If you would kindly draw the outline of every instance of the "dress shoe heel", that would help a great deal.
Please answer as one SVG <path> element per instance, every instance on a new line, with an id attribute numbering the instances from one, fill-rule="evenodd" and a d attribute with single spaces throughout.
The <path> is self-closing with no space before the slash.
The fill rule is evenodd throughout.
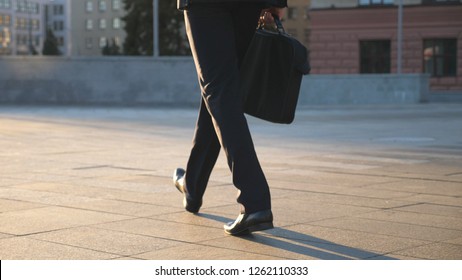
<path id="1" fill-rule="evenodd" d="M 249 227 L 248 231 L 249 233 L 257 231 L 261 231 L 270 229 L 274 228 L 273 223 L 271 222 L 267 223 L 258 224 L 250 227 Z"/>
<path id="2" fill-rule="evenodd" d="M 183 205 L 184 207 L 188 212 L 195 213 L 199 212 L 199 210 L 202 204 L 202 200 L 197 201 L 191 198 L 190 197 L 187 191 L 187 189 L 184 182 L 185 170 L 181 168 L 177 168 L 174 172 L 173 177 L 173 181 L 174 185 L 177 189 L 179 191 L 184 195 L 183 201 Z"/>
<path id="3" fill-rule="evenodd" d="M 264 210 L 253 213 L 249 214 L 244 213 L 239 215 L 237 219 L 233 222 L 231 222 L 225 225 L 224 226 L 225 233 L 232 235 L 243 235 L 248 234 L 252 232 L 265 230 L 273 228 L 273 216 L 271 210 Z"/>

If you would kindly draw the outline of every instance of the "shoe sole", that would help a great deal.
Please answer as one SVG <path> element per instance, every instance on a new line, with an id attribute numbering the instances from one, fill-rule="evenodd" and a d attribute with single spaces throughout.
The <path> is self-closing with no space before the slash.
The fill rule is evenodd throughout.
<path id="1" fill-rule="evenodd" d="M 273 223 L 271 222 L 266 222 L 268 223 L 263 223 L 252 226 L 245 229 L 241 231 L 235 233 L 231 233 L 231 232 L 225 230 L 225 234 L 226 233 L 230 235 L 235 236 L 247 235 L 253 232 L 260 231 L 262 231 L 274 228 Z"/>

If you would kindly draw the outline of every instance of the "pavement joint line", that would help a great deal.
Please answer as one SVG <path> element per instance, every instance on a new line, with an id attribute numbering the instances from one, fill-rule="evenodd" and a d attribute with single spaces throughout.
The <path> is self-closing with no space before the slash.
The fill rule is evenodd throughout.
<path id="1" fill-rule="evenodd" d="M 424 202 L 418 202 L 414 203 L 403 205 L 386 208 L 384 208 L 382 209 L 386 211 L 389 210 L 394 210 L 407 207 L 412 206 L 423 205 L 427 204 Z M 402 211 L 405 212 L 413 212 L 411 211 Z"/>

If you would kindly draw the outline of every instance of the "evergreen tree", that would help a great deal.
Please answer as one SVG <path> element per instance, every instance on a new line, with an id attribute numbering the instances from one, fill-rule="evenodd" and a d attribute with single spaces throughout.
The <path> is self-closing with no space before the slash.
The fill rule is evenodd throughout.
<path id="1" fill-rule="evenodd" d="M 127 13 L 122 19 L 125 23 L 125 30 L 127 35 L 124 44 L 124 55 L 152 55 L 153 53 L 153 11 L 153 4 L 152 0 L 124 0 L 124 7 Z"/>
<path id="2" fill-rule="evenodd" d="M 159 18 L 160 16 L 159 25 L 160 55 L 189 55 L 190 53 L 189 45 L 185 34 L 184 25 L 184 14 L 178 11 L 176 5 L 176 1 L 169 0 L 167 1 L 159 1 Z"/>
<path id="3" fill-rule="evenodd" d="M 124 55 L 147 55 L 149 56 L 153 54 L 153 0 L 124 0 L 124 7 L 127 12 L 126 16 L 122 18 L 125 22 L 125 29 L 127 36 L 124 43 Z M 188 44 L 184 34 L 184 23 L 183 14 L 177 11 L 176 6 L 176 1 L 170 0 L 161 0 L 159 3 L 159 25 L 160 55 L 186 55 L 190 53 Z"/>
<path id="4" fill-rule="evenodd" d="M 52 28 L 47 28 L 46 32 L 46 36 L 42 52 L 43 55 L 61 55 L 61 53 L 58 47 L 58 41 L 53 32 L 51 29 Z"/>

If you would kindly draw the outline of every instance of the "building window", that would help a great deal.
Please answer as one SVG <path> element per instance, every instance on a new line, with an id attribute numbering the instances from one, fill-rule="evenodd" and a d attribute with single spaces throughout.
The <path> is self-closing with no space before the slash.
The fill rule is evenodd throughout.
<path id="1" fill-rule="evenodd" d="M 116 29 L 120 29 L 121 27 L 121 22 L 120 18 L 114 18 L 113 21 L 113 28 Z"/>
<path id="2" fill-rule="evenodd" d="M 293 7 L 289 7 L 291 8 L 288 8 L 287 13 L 287 18 L 290 19 L 296 19 L 297 17 L 297 9 Z"/>
<path id="3" fill-rule="evenodd" d="M 32 19 L 31 22 L 32 27 L 30 27 L 34 30 L 39 30 L 40 28 L 40 24 L 39 20 L 35 19 Z"/>
<path id="4" fill-rule="evenodd" d="M 424 73 L 427 73 L 437 77 L 452 76 L 457 76 L 457 39 L 427 39 L 423 41 L 424 47 L 423 56 L 424 64 Z"/>
<path id="5" fill-rule="evenodd" d="M 99 21 L 99 25 L 100 29 L 106 29 L 107 27 L 107 23 L 106 19 L 100 19 Z"/>
<path id="6" fill-rule="evenodd" d="M 93 10 L 93 2 L 91 1 L 87 1 L 86 4 L 86 11 L 88 12 L 92 12 Z"/>
<path id="7" fill-rule="evenodd" d="M 0 0 L 0 8 L 4 8 L 7 9 L 11 8 L 11 0 Z"/>
<path id="8" fill-rule="evenodd" d="M 360 42 L 360 73 L 366 74 L 369 73 L 391 73 L 391 44 L 390 40 L 365 40 Z"/>
<path id="9" fill-rule="evenodd" d="M 11 24 L 11 16 L 9 15 L 4 14 L 0 14 L 0 26 L 10 26 Z"/>
<path id="10" fill-rule="evenodd" d="M 363 6 L 380 5 L 392 5 L 394 4 L 394 0 L 359 0 L 359 6 Z"/>
<path id="11" fill-rule="evenodd" d="M 107 38 L 105 37 L 101 37 L 99 41 L 99 44 L 100 48 L 103 48 L 107 46 Z"/>
<path id="12" fill-rule="evenodd" d="M 113 10 L 120 10 L 121 6 L 120 3 L 121 5 L 121 1 L 119 0 L 113 0 L 112 3 Z"/>
<path id="13" fill-rule="evenodd" d="M 93 28 L 93 20 L 91 19 L 87 19 L 86 22 L 86 29 L 88 30 L 92 30 Z"/>
<path id="14" fill-rule="evenodd" d="M 53 23 L 53 27 L 54 31 L 63 31 L 64 29 L 64 22 L 62 21 L 54 21 Z"/>
<path id="15" fill-rule="evenodd" d="M 64 6 L 62 5 L 53 5 L 53 14 L 56 15 L 63 15 L 64 13 Z"/>
<path id="16" fill-rule="evenodd" d="M 99 10 L 102 11 L 106 11 L 107 9 L 107 5 L 105 0 L 101 0 L 100 2 L 99 0 Z"/>

